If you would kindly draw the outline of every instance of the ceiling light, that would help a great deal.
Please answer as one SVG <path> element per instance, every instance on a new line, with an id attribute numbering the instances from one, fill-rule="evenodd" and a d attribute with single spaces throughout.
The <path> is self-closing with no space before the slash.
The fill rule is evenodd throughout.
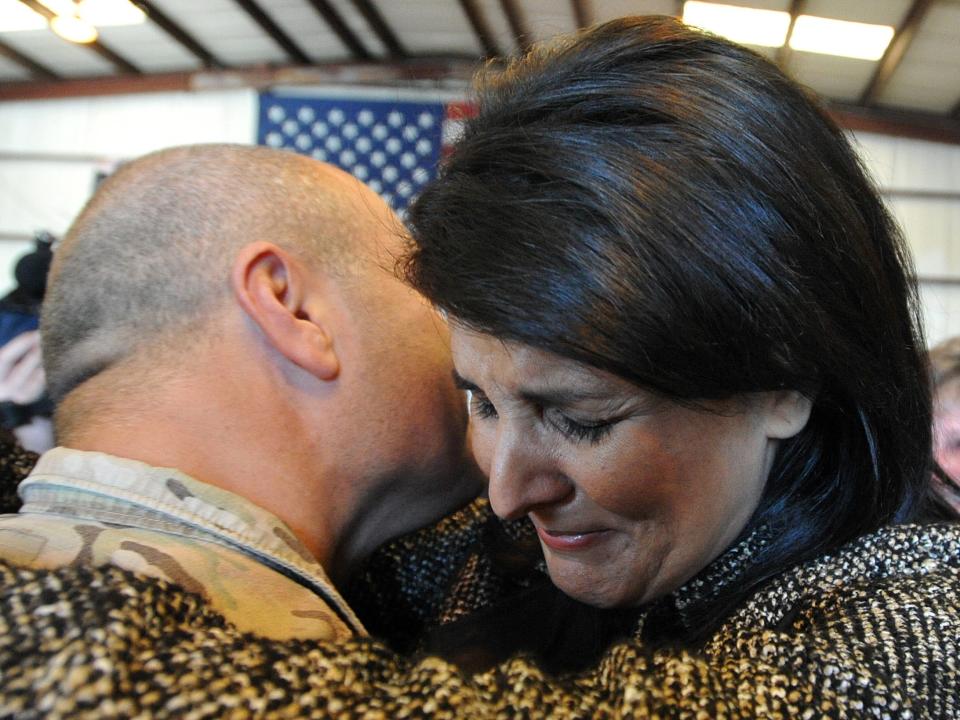
<path id="1" fill-rule="evenodd" d="M 870 60 L 877 60 L 882 57 L 894 35 L 894 27 L 837 20 L 812 16 L 802 15 L 797 18 L 790 41 L 790 47 L 796 50 Z"/>
<path id="2" fill-rule="evenodd" d="M 782 46 L 785 42 L 791 19 L 789 13 L 689 0 L 684 4 L 683 22 L 740 43 L 772 47 Z"/>
<path id="3" fill-rule="evenodd" d="M 100 27 L 137 24 L 145 22 L 146 14 L 128 0 L 80 0 L 76 3 L 71 0 L 39 0 L 43 4 L 59 16 L 74 15 L 90 24 Z"/>
<path id="4" fill-rule="evenodd" d="M 98 31 L 92 24 L 74 15 L 56 15 L 50 21 L 50 28 L 58 35 L 66 40 L 77 43 L 90 43 L 95 41 L 98 37 Z"/>
<path id="5" fill-rule="evenodd" d="M 45 29 L 47 25 L 46 19 L 26 6 L 18 0 L 0 0 L 0 32 L 7 32 Z"/>

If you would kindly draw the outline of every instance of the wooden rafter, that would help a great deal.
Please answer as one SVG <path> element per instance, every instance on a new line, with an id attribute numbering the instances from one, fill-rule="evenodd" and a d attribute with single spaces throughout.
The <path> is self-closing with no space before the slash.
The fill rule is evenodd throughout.
<path id="1" fill-rule="evenodd" d="M 297 44 L 260 6 L 255 0 L 234 0 L 263 31 L 279 46 L 286 52 L 289 58 L 295 62 L 303 64 L 311 64 L 310 58 Z"/>
<path id="2" fill-rule="evenodd" d="M 387 49 L 391 58 L 398 59 L 406 58 L 408 54 L 396 34 L 384 18 L 372 0 L 352 0 L 353 4 L 362 15 L 368 24 Z"/>
<path id="3" fill-rule="evenodd" d="M 158 8 L 153 0 L 133 0 L 133 3 L 145 13 L 148 19 L 159 27 L 184 48 L 200 61 L 206 68 L 224 68 L 228 66 L 202 44 L 178 23 Z"/>
<path id="4" fill-rule="evenodd" d="M 792 0 L 788 9 L 790 16 L 790 23 L 782 46 L 777 49 L 775 61 L 780 68 L 785 70 L 790 58 L 791 52 L 789 45 L 798 16 L 802 14 L 806 0 Z"/>
<path id="5" fill-rule="evenodd" d="M 482 7 L 478 4 L 477 0 L 460 0 L 460 4 L 481 46 L 486 57 L 491 58 L 499 56 L 501 52 L 495 40 Z"/>
<path id="6" fill-rule="evenodd" d="M 914 0 L 877 66 L 867 86 L 860 97 L 860 104 L 867 106 L 874 104 L 898 68 L 915 37 L 916 33 L 932 3 L 932 0 Z"/>
<path id="7" fill-rule="evenodd" d="M 119 72 L 129 74 L 140 74 L 141 70 L 128 60 L 120 55 L 98 40 L 83 45 L 102 57 L 112 64 Z M 20 0 L 21 3 L 40 15 L 48 21 L 55 17 L 55 13 L 45 6 L 35 0 Z"/>
<path id="8" fill-rule="evenodd" d="M 528 51 L 532 43 L 531 35 L 527 27 L 521 8 L 516 0 L 500 0 L 500 3 L 513 33 L 518 47 L 524 53 Z"/>
<path id="9" fill-rule="evenodd" d="M 0 55 L 17 64 L 29 71 L 34 75 L 47 80 L 54 80 L 59 78 L 58 74 L 40 63 L 25 55 L 15 48 L 0 40 Z"/>
<path id="10" fill-rule="evenodd" d="M 323 19 L 328 26 L 337 36 L 357 60 L 372 60 L 372 55 L 328 0 L 308 0 L 309 3 Z"/>
<path id="11" fill-rule="evenodd" d="M 589 0 L 572 0 L 572 7 L 577 27 L 581 29 L 593 24 L 594 20 L 592 9 L 589 6 Z"/>

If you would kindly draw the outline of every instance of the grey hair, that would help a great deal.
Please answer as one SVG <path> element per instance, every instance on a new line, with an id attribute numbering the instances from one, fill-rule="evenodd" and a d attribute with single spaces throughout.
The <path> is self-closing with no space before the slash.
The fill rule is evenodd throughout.
<path id="1" fill-rule="evenodd" d="M 196 145 L 160 151 L 128 163 L 105 181 L 80 214 L 56 252 L 42 314 L 42 338 L 48 386 L 52 399 L 59 401 L 80 384 L 130 356 L 145 344 L 175 337 L 186 344 L 199 328 L 209 331 L 204 319 L 230 295 L 229 271 L 235 252 L 249 242 L 265 239 L 310 260 L 337 269 L 353 254 L 351 241 L 363 228 L 359 204 L 370 193 L 339 170 L 307 158 L 266 148 L 235 145 Z"/>

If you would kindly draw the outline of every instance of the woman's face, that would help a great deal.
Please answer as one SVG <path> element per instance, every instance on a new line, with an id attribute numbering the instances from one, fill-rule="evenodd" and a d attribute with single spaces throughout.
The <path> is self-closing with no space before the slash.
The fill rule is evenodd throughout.
<path id="1" fill-rule="evenodd" d="M 674 590 L 722 552 L 742 530 L 759 502 L 778 441 L 801 430 L 809 414 L 809 402 L 794 393 L 763 393 L 711 406 L 712 412 L 689 409 L 645 391 L 618 377 L 546 352 L 454 327 L 452 340 L 455 366 L 463 387 L 469 391 L 472 442 L 478 462 L 489 478 L 489 499 L 496 514 L 509 520 L 527 515 L 537 530 L 552 580 L 566 593 L 583 602 L 602 607 L 637 605 Z"/>

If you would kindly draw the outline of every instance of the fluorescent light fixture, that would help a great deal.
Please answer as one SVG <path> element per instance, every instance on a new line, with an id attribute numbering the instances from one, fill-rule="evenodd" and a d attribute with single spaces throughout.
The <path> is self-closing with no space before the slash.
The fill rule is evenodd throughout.
<path id="1" fill-rule="evenodd" d="M 144 12 L 127 0 L 80 0 L 76 3 L 71 0 L 40 0 L 40 2 L 56 14 L 62 16 L 74 15 L 90 24 L 100 27 L 137 24 L 145 22 L 146 17 Z"/>
<path id="2" fill-rule="evenodd" d="M 50 20 L 50 28 L 58 35 L 66 40 L 77 43 L 90 43 L 95 41 L 98 37 L 98 32 L 95 26 L 84 20 L 74 15 L 57 15 Z"/>
<path id="3" fill-rule="evenodd" d="M 8 32 L 34 30 L 41 30 L 47 27 L 46 19 L 23 4 L 18 0 L 0 0 L 0 32 Z"/>
<path id="4" fill-rule="evenodd" d="M 683 22 L 740 43 L 771 47 L 780 47 L 785 43 L 790 24 L 790 16 L 788 12 L 773 11 L 689 0 L 684 4 L 683 15 Z"/>
<path id="5" fill-rule="evenodd" d="M 877 60 L 882 57 L 894 35 L 894 27 L 838 20 L 806 15 L 801 15 L 796 20 L 789 44 L 792 49 L 810 52 L 870 60 Z"/>

